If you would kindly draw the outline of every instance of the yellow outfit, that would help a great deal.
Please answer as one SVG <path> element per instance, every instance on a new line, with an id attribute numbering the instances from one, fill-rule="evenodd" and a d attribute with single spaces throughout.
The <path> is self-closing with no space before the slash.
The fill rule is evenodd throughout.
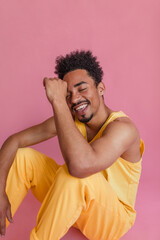
<path id="1" fill-rule="evenodd" d="M 133 224 L 135 219 L 136 214 L 134 209 L 135 199 L 141 171 L 141 160 L 136 163 L 131 163 L 119 157 L 116 162 L 110 167 L 103 171 L 82 179 L 76 178 L 69 174 L 66 164 L 62 166 L 58 165 L 54 160 L 41 153 L 29 148 L 24 148 L 18 150 L 8 176 L 6 189 L 11 205 L 13 215 L 30 188 L 33 194 L 42 204 L 38 214 L 36 227 L 31 231 L 30 240 L 58 240 L 62 238 L 71 226 L 78 228 L 88 239 L 95 240 L 116 240 L 126 233 Z M 99 138 L 107 125 L 118 117 L 127 116 L 122 112 L 113 112 L 109 117 L 93 140 Z M 76 120 L 76 125 L 87 141 L 85 125 Z M 143 142 L 141 139 L 140 150 L 142 156 L 144 148 Z"/>

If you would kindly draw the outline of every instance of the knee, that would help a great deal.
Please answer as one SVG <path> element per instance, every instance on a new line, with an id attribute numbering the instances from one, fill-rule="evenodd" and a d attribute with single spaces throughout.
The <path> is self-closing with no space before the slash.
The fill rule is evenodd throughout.
<path id="1" fill-rule="evenodd" d="M 65 179 L 65 181 L 68 181 L 66 182 L 71 181 L 76 178 L 74 177 L 69 173 L 68 168 L 66 164 L 65 164 L 61 166 L 58 170 L 56 174 L 56 179 L 60 179 L 58 178 L 63 179 Z"/>
<path id="2" fill-rule="evenodd" d="M 72 176 L 69 172 L 66 164 L 65 164 L 59 168 L 56 174 L 55 183 L 56 186 L 61 186 L 62 189 L 68 191 L 73 191 L 78 192 L 76 191 L 85 192 L 91 191 L 89 189 L 92 182 L 92 180 L 93 176 L 85 178 L 79 178 Z"/>
<path id="3" fill-rule="evenodd" d="M 17 151 L 16 156 L 19 157 L 23 157 L 23 158 L 34 153 L 35 150 L 31 148 L 27 147 L 25 148 L 19 148 Z"/>
<path id="4" fill-rule="evenodd" d="M 32 160 L 34 155 L 35 155 L 36 151 L 36 150 L 33 149 L 28 147 L 26 148 L 20 148 L 18 149 L 16 154 L 15 159 L 17 160 L 21 159 L 19 160 L 21 161 L 25 160 L 24 161 L 28 160 L 26 161 Z"/>
<path id="5" fill-rule="evenodd" d="M 74 176 L 70 174 L 68 168 L 66 164 L 62 165 L 64 166 L 61 166 L 57 172 L 57 178 L 62 178 L 66 180 L 66 182 L 77 182 L 83 184 L 88 184 L 93 182 L 97 180 L 97 176 L 95 176 L 99 174 L 92 175 L 84 178 L 79 178 Z"/>
<path id="6" fill-rule="evenodd" d="M 74 185 L 80 184 L 81 183 L 81 179 L 77 178 L 73 176 L 69 173 L 68 168 L 66 164 L 65 164 L 59 168 L 56 174 L 56 178 L 55 181 L 59 183 L 58 184 L 62 183 L 63 187 L 64 188 L 68 188 L 69 186 L 69 188 Z"/>
<path id="7" fill-rule="evenodd" d="M 32 175 L 32 165 L 33 165 L 30 160 L 29 161 L 31 155 L 32 149 L 28 148 L 21 148 L 19 149 L 18 149 L 16 154 L 12 165 L 9 172 L 7 181 L 8 181 L 11 183 L 15 181 L 17 186 L 20 186 L 22 182 L 27 188 L 30 188 L 30 183 L 33 178 Z"/>
<path id="8" fill-rule="evenodd" d="M 31 157 L 33 154 L 34 150 L 31 148 L 20 148 L 18 149 L 13 162 L 13 165 L 17 165 L 15 166 L 19 169 L 26 167 L 27 167 L 27 166 L 32 159 L 32 157 Z"/>

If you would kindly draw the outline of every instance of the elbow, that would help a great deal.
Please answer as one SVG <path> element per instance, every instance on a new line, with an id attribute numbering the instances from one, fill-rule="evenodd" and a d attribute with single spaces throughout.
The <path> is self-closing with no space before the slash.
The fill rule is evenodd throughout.
<path id="1" fill-rule="evenodd" d="M 90 168 L 86 166 L 87 165 L 82 162 L 78 162 L 80 163 L 68 164 L 68 170 L 71 176 L 78 178 L 84 178 L 90 176 L 92 174 Z"/>
<path id="2" fill-rule="evenodd" d="M 21 147 L 20 140 L 18 136 L 18 133 L 16 133 L 14 134 L 9 137 L 9 141 L 12 142 L 12 143 L 17 149 Z"/>
<path id="3" fill-rule="evenodd" d="M 9 136 L 6 140 L 3 145 L 8 144 L 15 147 L 16 148 L 20 147 L 19 146 L 18 141 L 16 135 L 17 134 L 12 134 L 14 135 Z"/>
<path id="4" fill-rule="evenodd" d="M 80 170 L 78 170 L 74 168 L 69 168 L 68 170 L 71 176 L 78 178 L 84 178 L 87 176 L 83 174 L 85 173 L 78 171 Z"/>

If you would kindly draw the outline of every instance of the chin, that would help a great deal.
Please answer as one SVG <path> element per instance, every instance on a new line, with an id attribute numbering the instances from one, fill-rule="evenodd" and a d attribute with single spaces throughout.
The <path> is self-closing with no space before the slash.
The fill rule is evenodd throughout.
<path id="1" fill-rule="evenodd" d="M 92 119 L 93 115 L 92 113 L 91 116 L 87 118 L 88 117 L 82 116 L 82 118 L 80 119 L 78 118 L 79 121 L 83 123 L 87 123 Z"/>

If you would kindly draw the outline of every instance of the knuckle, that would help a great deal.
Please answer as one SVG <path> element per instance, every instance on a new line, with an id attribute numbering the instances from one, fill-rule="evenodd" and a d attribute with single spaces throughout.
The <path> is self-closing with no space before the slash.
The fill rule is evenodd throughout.
<path id="1" fill-rule="evenodd" d="M 2 222 L 1 220 L 0 226 L 1 232 L 4 232 L 5 231 L 6 223 L 5 225 L 5 220 L 4 218 Z"/>
<path id="2" fill-rule="evenodd" d="M 1 223 L 1 231 L 4 231 L 5 229 L 5 224 L 3 223 Z"/>
<path id="3" fill-rule="evenodd" d="M 5 214 L 3 212 L 0 216 L 0 220 L 1 224 L 3 223 L 5 216 Z"/>

